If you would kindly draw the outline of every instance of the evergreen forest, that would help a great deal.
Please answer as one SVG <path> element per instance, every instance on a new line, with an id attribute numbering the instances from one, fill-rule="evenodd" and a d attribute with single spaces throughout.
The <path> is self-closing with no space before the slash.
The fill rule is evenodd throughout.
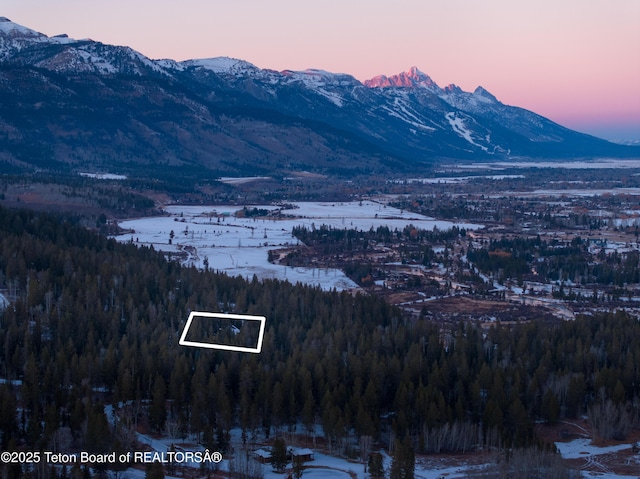
<path id="1" fill-rule="evenodd" d="M 624 439 L 640 422 L 640 321 L 622 312 L 601 312 L 566 322 L 537 321 L 487 327 L 465 322 L 448 329 L 421 318 L 410 318 L 375 296 L 332 291 L 272 280 L 258 281 L 216 273 L 214 257 L 206 271 L 183 267 L 150 248 L 121 244 L 84 228 L 72 217 L 0 208 L 0 289 L 10 302 L 0 313 L 0 449 L 5 450 L 83 450 L 101 452 L 131 448 L 138 428 L 180 436 L 194 433 L 205 446 L 225 452 L 229 446 L 229 430 L 238 427 L 247 438 L 259 432 L 272 437 L 283 431 L 312 432 L 319 424 L 329 447 L 337 454 L 347 454 L 351 440 L 367 436 L 389 448 L 394 442 L 410 445 L 416 453 L 470 451 L 482 447 L 525 447 L 540 444 L 534 423 L 587 416 L 601 439 Z M 190 311 L 229 312 L 267 317 L 262 353 L 250 354 L 182 347 L 177 342 Z M 119 426 L 110 425 L 109 410 L 117 410 Z"/>

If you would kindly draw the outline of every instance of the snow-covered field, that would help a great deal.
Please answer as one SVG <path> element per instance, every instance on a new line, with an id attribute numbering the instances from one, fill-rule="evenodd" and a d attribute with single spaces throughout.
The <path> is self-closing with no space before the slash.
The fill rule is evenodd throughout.
<path id="1" fill-rule="evenodd" d="M 368 477 L 364 472 L 364 464 L 359 464 L 351 463 L 344 459 L 330 456 L 314 451 L 314 460 L 304 464 L 309 467 L 304 470 L 303 477 L 318 479 L 324 478 L 331 479 L 351 479 L 347 471 L 356 472 L 358 479 L 364 479 Z M 271 465 L 265 465 L 264 470 L 264 479 L 282 479 L 283 475 L 273 471 Z"/>
<path id="2" fill-rule="evenodd" d="M 113 174 L 107 173 L 87 173 L 79 172 L 80 176 L 88 177 L 97 179 L 112 180 L 123 180 L 128 178 L 124 175 Z"/>
<path id="3" fill-rule="evenodd" d="M 310 469 L 305 471 L 303 475 L 305 478 L 318 479 L 350 479 L 351 476 L 345 472 L 327 469 Z M 279 475 L 280 478 L 283 475 Z"/>
<path id="4" fill-rule="evenodd" d="M 235 185 L 240 185 L 252 182 L 258 180 L 269 179 L 269 177 L 259 176 L 254 177 L 223 177 L 219 178 L 219 181 L 226 184 Z"/>
<path id="5" fill-rule="evenodd" d="M 481 169 L 496 170 L 500 170 L 508 168 L 542 168 L 583 169 L 610 169 L 614 168 L 619 169 L 631 169 L 640 168 L 640 160 L 636 159 L 619 159 L 603 158 L 590 161 L 566 161 L 562 162 L 548 161 L 509 161 L 473 163 L 454 165 L 444 165 L 443 169 L 462 170 L 476 170 Z"/>
<path id="6" fill-rule="evenodd" d="M 592 444 L 591 438 L 581 438 L 566 442 L 555 442 L 556 445 L 563 458 L 568 459 L 584 458 L 586 456 L 595 456 L 623 450 L 632 447 L 628 444 L 623 444 L 605 447 L 598 447 Z"/>
<path id="7" fill-rule="evenodd" d="M 240 218 L 233 216 L 242 206 L 170 206 L 165 209 L 169 216 L 134 219 L 120 222 L 120 226 L 133 232 L 116 237 L 119 242 L 133 241 L 141 245 L 152 245 L 157 250 L 168 252 L 186 254 L 185 264 L 203 268 L 206 258 L 210 269 L 222 271 L 233 276 L 239 275 L 251 279 L 254 274 L 260 279 L 273 278 L 319 286 L 324 290 L 357 288 L 356 284 L 336 269 L 300 268 L 272 264 L 268 262 L 268 251 L 298 244 L 298 240 L 291 233 L 294 226 L 319 227 L 323 224 L 337 228 L 354 228 L 365 230 L 385 225 L 392 229 L 401 229 L 410 224 L 422 229 L 448 229 L 457 223 L 435 220 L 425 216 L 401 210 L 371 201 L 337 203 L 303 202 L 295 203 L 296 209 L 283 210 L 284 219 L 254 218 Z M 271 205 L 251 205 L 246 207 L 274 210 L 279 208 Z M 481 225 L 466 223 L 456 224 L 467 229 L 479 229 Z M 175 234 L 170 243 L 171 230 Z"/>
<path id="8" fill-rule="evenodd" d="M 589 471 L 581 471 L 584 478 L 596 477 L 600 479 L 635 479 L 640 476 L 640 464 L 638 470 L 638 475 L 628 476 L 613 473 L 605 461 L 601 461 L 598 457 L 631 448 L 631 444 L 623 444 L 605 447 L 599 447 L 592 444 L 591 439 L 587 438 L 581 438 L 566 442 L 557 442 L 555 443 L 562 457 L 566 459 L 584 459 L 589 468 Z"/>
<path id="9" fill-rule="evenodd" d="M 520 196 L 558 196 L 560 195 L 568 197 L 589 197 L 615 194 L 635 196 L 640 195 L 640 188 L 614 188 L 610 189 L 565 189 L 561 190 L 555 189 L 541 189 L 530 192 L 515 192 L 511 193 Z"/>

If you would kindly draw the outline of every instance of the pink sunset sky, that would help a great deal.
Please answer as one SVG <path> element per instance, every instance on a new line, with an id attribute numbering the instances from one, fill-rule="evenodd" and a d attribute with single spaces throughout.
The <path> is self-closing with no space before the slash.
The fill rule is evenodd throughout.
<path id="1" fill-rule="evenodd" d="M 484 0 L 396 0 L 392 2 L 379 0 L 180 0 L 10 0 L 2 5 L 0 15 L 50 36 L 66 32 L 72 38 L 91 38 L 108 44 L 127 45 L 153 59 L 170 58 L 177 60 L 225 56 L 246 60 L 262 68 L 278 70 L 315 68 L 351 74 L 361 81 L 380 74 L 393 75 L 416 65 L 442 87 L 452 82 L 471 92 L 480 84 L 504 103 L 530 109 L 570 128 L 610 139 L 640 139 L 640 0 Z"/>

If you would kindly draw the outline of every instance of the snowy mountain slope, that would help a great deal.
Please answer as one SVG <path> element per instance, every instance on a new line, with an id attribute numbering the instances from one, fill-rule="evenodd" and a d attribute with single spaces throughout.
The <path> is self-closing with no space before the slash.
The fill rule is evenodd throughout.
<path id="1" fill-rule="evenodd" d="M 44 42 L 51 43 L 61 40 L 60 37 L 47 38 L 47 36 L 25 27 L 14 23 L 5 17 L 0 17 L 0 60 L 11 57 L 14 54 L 39 42 L 44 43 Z"/>
<path id="2" fill-rule="evenodd" d="M 4 17 L 0 17 L 0 60 L 20 63 L 62 73 L 93 73 L 112 74 L 116 73 L 141 74 L 146 71 L 164 72 L 164 68 L 129 47 L 111 46 L 89 40 L 75 40 L 63 35 L 49 37 L 14 23 Z"/>
<path id="3" fill-rule="evenodd" d="M 167 165 L 233 173 L 255 170 L 256 166 L 265 172 L 301 169 L 345 174 L 416 169 L 430 164 L 438 158 L 473 159 L 515 156 L 558 158 L 605 155 L 610 156 L 640 156 L 637 148 L 616 145 L 566 129 L 530 111 L 503 104 L 481 87 L 467 93 L 455 85 L 440 88 L 430 77 L 415 67 L 394 76 L 379 76 L 362 83 L 350 75 L 314 69 L 279 72 L 258 67 L 246 61 L 224 57 L 183 61 L 150 59 L 128 47 L 107 45 L 91 40 L 76 40 L 63 36 L 49 37 L 0 17 L 0 162 L 21 167 L 54 165 L 72 168 L 77 164 L 106 168 L 111 163 L 134 165 Z"/>
<path id="4" fill-rule="evenodd" d="M 634 154 L 628 152 L 614 151 L 608 142 L 573 132 L 545 118 L 523 109 L 502 104 L 496 97 L 480 86 L 473 92 L 465 92 L 454 84 L 441 89 L 431 78 L 413 66 L 409 71 L 391 77 L 380 76 L 361 83 L 350 75 L 338 74 L 317 70 L 275 72 L 270 70 L 239 70 L 219 72 L 228 87 L 253 95 L 257 99 L 268 101 L 271 108 L 307 119 L 322 121 L 366 137 L 392 154 L 421 160 L 433 156 L 461 157 L 507 155 L 550 157 L 574 157 L 607 154 Z"/>

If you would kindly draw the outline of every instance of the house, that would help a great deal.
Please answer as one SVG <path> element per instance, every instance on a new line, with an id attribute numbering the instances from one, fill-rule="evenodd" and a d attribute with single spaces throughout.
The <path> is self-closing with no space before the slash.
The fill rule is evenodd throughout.
<path id="1" fill-rule="evenodd" d="M 288 453 L 293 461 L 296 457 L 300 459 L 304 462 L 313 461 L 314 459 L 314 454 L 312 450 L 308 448 L 302 448 L 288 447 Z"/>
<path id="2" fill-rule="evenodd" d="M 263 464 L 265 464 L 270 463 L 272 458 L 271 452 L 270 450 L 262 449 L 262 448 L 255 451 L 254 450 L 253 456 L 257 461 Z"/>

